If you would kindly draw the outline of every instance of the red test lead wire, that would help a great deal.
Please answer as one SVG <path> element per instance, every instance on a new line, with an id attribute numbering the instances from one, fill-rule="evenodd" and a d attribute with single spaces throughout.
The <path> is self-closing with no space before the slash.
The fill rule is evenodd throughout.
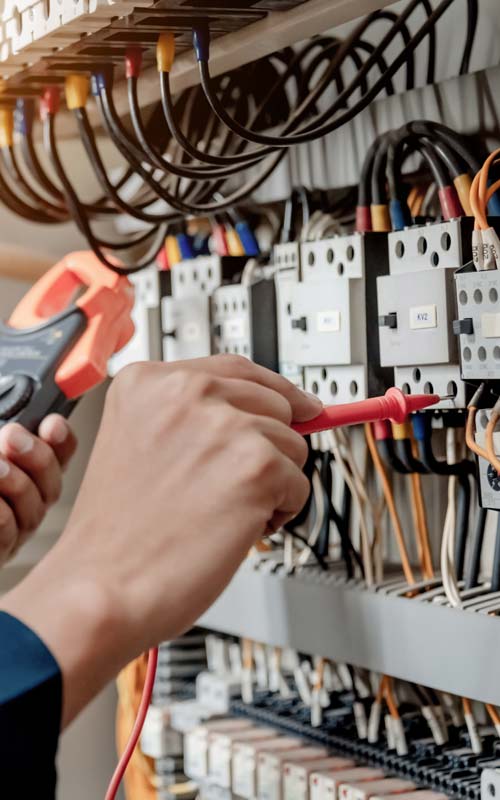
<path id="1" fill-rule="evenodd" d="M 141 734 L 144 723 L 151 701 L 156 673 L 158 658 L 158 648 L 149 649 L 146 676 L 138 712 L 134 725 L 125 749 L 120 758 L 105 795 L 105 800 L 115 800 L 117 793 L 126 770 Z"/>
<path id="2" fill-rule="evenodd" d="M 444 398 L 434 394 L 424 395 L 405 395 L 398 389 L 394 387 L 388 390 L 384 396 L 369 399 L 362 401 L 325 407 L 323 411 L 315 418 L 307 422 L 292 424 L 292 428 L 298 433 L 306 435 L 323 431 L 333 428 L 383 420 L 391 420 L 397 423 L 403 423 L 410 413 L 422 410 L 439 402 Z"/>

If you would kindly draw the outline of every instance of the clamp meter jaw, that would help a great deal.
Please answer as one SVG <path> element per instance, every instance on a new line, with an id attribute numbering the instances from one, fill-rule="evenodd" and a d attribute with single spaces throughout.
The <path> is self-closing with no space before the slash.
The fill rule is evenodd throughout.
<path id="1" fill-rule="evenodd" d="M 45 415 L 55 412 L 68 416 L 78 398 L 106 377 L 108 359 L 129 341 L 135 330 L 130 315 L 133 304 L 133 288 L 128 279 L 103 266 L 92 253 L 76 252 L 67 256 L 46 273 L 21 300 L 6 324 L 0 325 L 0 426 L 15 420 L 34 432 Z"/>

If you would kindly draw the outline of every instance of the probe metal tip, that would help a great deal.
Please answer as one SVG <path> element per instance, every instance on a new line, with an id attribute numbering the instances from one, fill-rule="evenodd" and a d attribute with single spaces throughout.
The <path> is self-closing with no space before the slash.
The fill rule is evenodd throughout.
<path id="1" fill-rule="evenodd" d="M 443 395 L 439 397 L 439 400 L 442 401 L 447 400 L 451 400 L 455 399 L 455 395 L 451 394 L 447 394 L 449 395 Z"/>

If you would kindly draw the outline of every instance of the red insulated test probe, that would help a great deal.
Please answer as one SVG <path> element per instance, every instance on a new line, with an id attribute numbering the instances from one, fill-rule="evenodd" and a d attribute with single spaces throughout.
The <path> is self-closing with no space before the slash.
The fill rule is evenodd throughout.
<path id="1" fill-rule="evenodd" d="M 414 395 L 406 395 L 398 389 L 394 387 L 388 390 L 384 396 L 372 398 L 362 401 L 325 407 L 321 413 L 315 418 L 306 422 L 291 424 L 294 430 L 303 435 L 307 435 L 338 427 L 347 426 L 382 420 L 391 420 L 397 423 L 403 423 L 410 413 L 422 410 L 445 399 L 450 399 L 450 396 L 442 397 L 436 394 Z"/>

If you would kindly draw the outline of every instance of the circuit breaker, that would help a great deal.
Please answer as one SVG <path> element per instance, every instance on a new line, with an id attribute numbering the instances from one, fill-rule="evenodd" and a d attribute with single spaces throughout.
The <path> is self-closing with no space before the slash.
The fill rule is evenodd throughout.
<path id="1" fill-rule="evenodd" d="M 265 278 L 250 285 L 236 284 L 221 286 L 212 294 L 211 303 L 213 353 L 231 353 L 246 356 L 256 363 L 276 371 L 278 367 L 275 284 L 273 278 Z"/>
<path id="2" fill-rule="evenodd" d="M 237 257 L 199 256 L 201 257 L 180 262 L 172 267 L 171 274 L 172 295 L 162 298 L 163 357 L 166 362 L 207 356 L 211 354 L 210 297 L 216 288 L 225 282 L 230 280 L 242 270 L 246 259 Z"/>
<path id="3" fill-rule="evenodd" d="M 381 234 L 356 234 L 303 243 L 301 249 L 302 281 L 291 284 L 290 299 L 286 306 L 280 306 L 280 312 L 284 319 L 282 326 L 287 333 L 291 361 L 304 369 L 305 388 L 316 394 L 325 402 L 345 402 L 383 392 L 391 382 L 392 372 L 380 367 L 377 337 L 371 335 L 378 318 L 375 279 L 388 271 L 386 237 Z"/>
<path id="4" fill-rule="evenodd" d="M 390 275 L 377 278 L 379 317 L 378 321 L 381 365 L 395 368 L 395 385 L 407 393 L 434 393 L 452 395 L 452 399 L 444 401 L 440 407 L 463 407 L 465 403 L 465 386 L 461 383 L 457 347 L 453 327 L 456 311 L 454 271 L 470 258 L 472 223 L 468 218 L 420 226 L 388 234 Z"/>
<path id="5" fill-rule="evenodd" d="M 296 242 L 277 244 L 273 250 L 273 262 L 276 270 L 275 275 L 279 368 L 280 373 L 297 385 L 303 386 L 303 370 L 295 360 L 294 348 L 290 332 L 289 308 L 291 303 L 295 285 L 300 280 L 300 244 Z"/>

